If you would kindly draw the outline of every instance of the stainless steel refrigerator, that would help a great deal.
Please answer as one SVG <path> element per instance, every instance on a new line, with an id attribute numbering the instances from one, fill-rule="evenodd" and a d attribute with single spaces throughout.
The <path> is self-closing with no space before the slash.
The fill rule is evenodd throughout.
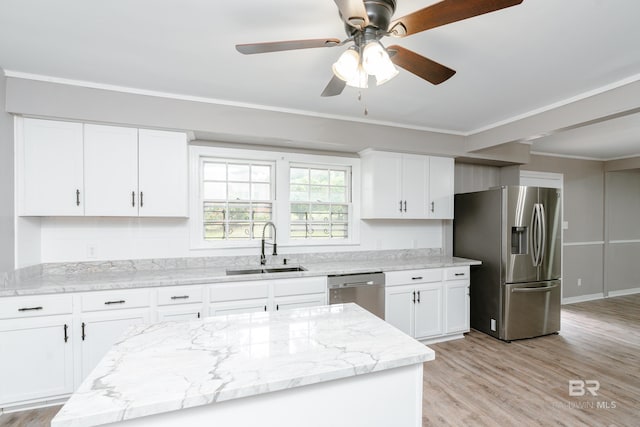
<path id="1" fill-rule="evenodd" d="M 548 188 L 517 186 L 507 186 L 478 192 L 459 194 L 455 195 L 454 234 L 453 252 L 455 256 L 481 260 L 483 265 L 472 268 L 470 287 L 470 320 L 472 328 L 506 341 L 550 334 L 560 330 L 561 276 L 561 205 L 560 190 Z"/>

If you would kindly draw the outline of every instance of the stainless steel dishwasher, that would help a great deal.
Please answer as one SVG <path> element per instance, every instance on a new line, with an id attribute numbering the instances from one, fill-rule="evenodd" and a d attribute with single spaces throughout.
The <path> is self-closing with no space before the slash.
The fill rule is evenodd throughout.
<path id="1" fill-rule="evenodd" d="M 381 272 L 339 275 L 332 275 L 328 276 L 328 280 L 329 300 L 330 304 L 355 303 L 382 319 L 385 319 L 385 275 Z"/>

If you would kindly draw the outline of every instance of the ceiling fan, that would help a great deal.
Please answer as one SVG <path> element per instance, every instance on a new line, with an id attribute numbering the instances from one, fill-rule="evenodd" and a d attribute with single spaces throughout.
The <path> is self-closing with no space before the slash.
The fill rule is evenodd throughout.
<path id="1" fill-rule="evenodd" d="M 254 54 L 301 49 L 342 46 L 350 43 L 354 43 L 339 58 L 332 68 L 334 75 L 320 96 L 333 96 L 341 94 L 346 85 L 365 89 L 374 76 L 378 85 L 385 83 L 398 74 L 396 65 L 435 85 L 442 83 L 452 77 L 457 71 L 395 44 L 386 48 L 379 41 L 386 36 L 401 38 L 440 26 L 520 4 L 524 0 L 444 0 L 400 18 L 391 20 L 396 7 L 396 0 L 334 0 L 339 10 L 340 17 L 344 21 L 347 37 L 344 41 L 334 38 L 283 41 L 235 45 L 237 50 L 244 54 Z"/>

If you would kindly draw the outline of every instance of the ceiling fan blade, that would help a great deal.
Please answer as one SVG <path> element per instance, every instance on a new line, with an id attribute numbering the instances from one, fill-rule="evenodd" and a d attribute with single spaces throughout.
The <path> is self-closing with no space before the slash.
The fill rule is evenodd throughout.
<path id="1" fill-rule="evenodd" d="M 325 88 L 321 94 L 322 97 L 329 97 L 339 95 L 342 93 L 347 83 L 334 75 Z"/>
<path id="2" fill-rule="evenodd" d="M 344 22 L 356 28 L 362 29 L 369 24 L 368 14 L 364 5 L 363 0 L 334 0 L 340 12 L 340 14 Z"/>
<path id="3" fill-rule="evenodd" d="M 301 49 L 328 47 L 332 47 L 340 45 L 341 41 L 339 39 L 331 38 L 327 38 L 323 39 L 296 40 L 248 44 L 237 44 L 235 49 L 244 54 L 254 54 Z"/>
<path id="4" fill-rule="evenodd" d="M 435 85 L 442 83 L 452 77 L 456 71 L 436 62 L 422 56 L 412 51 L 396 45 L 387 47 L 392 62 L 398 66 Z"/>
<path id="5" fill-rule="evenodd" d="M 444 0 L 442 1 L 395 20 L 391 24 L 388 31 L 395 36 L 402 37 L 410 35 L 436 27 L 455 22 L 520 4 L 523 0 Z"/>

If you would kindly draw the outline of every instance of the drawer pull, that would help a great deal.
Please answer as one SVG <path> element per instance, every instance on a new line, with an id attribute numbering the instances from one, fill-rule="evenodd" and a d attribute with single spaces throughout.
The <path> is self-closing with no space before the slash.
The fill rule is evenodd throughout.
<path id="1" fill-rule="evenodd" d="M 466 274 L 464 273 L 455 273 L 455 276 L 463 276 Z"/>
<path id="2" fill-rule="evenodd" d="M 418 277 L 413 277 L 410 279 L 415 280 L 421 280 L 424 278 L 421 276 L 416 276 Z"/>
<path id="3" fill-rule="evenodd" d="M 119 304 L 123 304 L 127 301 L 123 300 L 119 300 L 115 301 L 106 301 L 104 304 L 106 305 Z"/>
<path id="4" fill-rule="evenodd" d="M 190 297 L 187 295 L 183 295 L 181 296 L 173 296 L 172 295 L 171 300 L 188 299 Z"/>
<path id="5" fill-rule="evenodd" d="M 19 308 L 18 311 L 21 312 L 30 311 L 34 311 L 43 310 L 43 307 L 41 306 L 37 306 L 39 307 L 29 307 Z"/>

